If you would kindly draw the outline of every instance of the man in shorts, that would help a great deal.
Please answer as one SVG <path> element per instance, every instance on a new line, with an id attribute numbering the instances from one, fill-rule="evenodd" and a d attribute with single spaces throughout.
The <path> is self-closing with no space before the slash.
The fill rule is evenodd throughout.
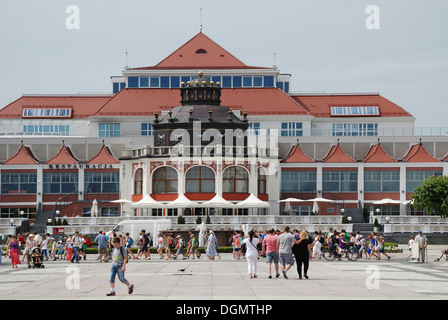
<path id="1" fill-rule="evenodd" d="M 277 251 L 279 254 L 279 260 L 282 267 L 282 272 L 285 279 L 288 279 L 287 275 L 287 271 L 294 265 L 294 260 L 292 254 L 292 244 L 295 240 L 294 235 L 290 233 L 290 229 L 289 226 L 286 226 L 282 234 L 278 236 L 277 247 Z"/>
<path id="2" fill-rule="evenodd" d="M 271 279 L 272 277 L 271 272 L 271 268 L 273 262 L 274 264 L 277 278 L 280 276 L 279 271 L 279 265 L 278 267 L 279 258 L 278 254 L 277 249 L 278 236 L 276 235 L 275 231 L 272 227 L 268 232 L 268 235 L 264 237 L 262 247 L 262 254 L 266 256 L 266 261 L 269 275 L 268 278 Z"/>
<path id="3" fill-rule="evenodd" d="M 108 256 L 107 249 L 108 247 L 107 238 L 106 236 L 101 230 L 95 239 L 95 242 L 99 243 L 98 244 L 98 258 L 97 258 L 101 263 L 104 257 L 104 262 L 107 262 L 107 254 Z"/>

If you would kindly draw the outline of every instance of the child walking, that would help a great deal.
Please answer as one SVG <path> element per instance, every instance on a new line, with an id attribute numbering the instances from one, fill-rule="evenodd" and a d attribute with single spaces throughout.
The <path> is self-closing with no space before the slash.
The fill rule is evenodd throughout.
<path id="1" fill-rule="evenodd" d="M 112 262 L 110 273 L 110 280 L 111 292 L 105 295 L 110 296 L 116 296 L 115 289 L 115 279 L 118 274 L 119 281 L 127 285 L 129 294 L 133 294 L 134 285 L 129 283 L 125 276 L 126 266 L 128 259 L 126 248 L 121 246 L 121 242 L 118 237 L 113 239 Z"/>

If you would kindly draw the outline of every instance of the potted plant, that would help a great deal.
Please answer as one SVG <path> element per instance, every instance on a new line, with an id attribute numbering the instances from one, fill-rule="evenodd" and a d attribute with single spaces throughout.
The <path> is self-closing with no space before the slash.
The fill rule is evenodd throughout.
<path id="1" fill-rule="evenodd" d="M 181 215 L 179 215 L 177 221 L 178 224 L 185 224 L 185 218 Z"/>
<path id="2" fill-rule="evenodd" d="M 377 218 L 376 217 L 373 224 L 374 230 L 374 232 L 379 232 L 379 223 Z"/>

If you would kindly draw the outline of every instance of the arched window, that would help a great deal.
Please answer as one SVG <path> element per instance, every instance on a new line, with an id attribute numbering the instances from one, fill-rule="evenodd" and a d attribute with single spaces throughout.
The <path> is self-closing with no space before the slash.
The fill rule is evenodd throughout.
<path id="1" fill-rule="evenodd" d="M 213 170 L 207 167 L 203 166 L 197 166 L 188 170 L 186 174 L 186 193 L 215 193 L 215 175 Z"/>
<path id="2" fill-rule="evenodd" d="M 266 170 L 260 167 L 259 167 L 257 172 L 258 178 L 258 194 L 266 194 L 267 192 L 267 187 L 266 189 L 267 183 L 267 181 Z"/>
<path id="3" fill-rule="evenodd" d="M 174 168 L 170 167 L 161 167 L 154 171 L 152 180 L 153 182 L 153 193 L 159 194 L 170 193 L 178 193 L 178 173 Z"/>
<path id="4" fill-rule="evenodd" d="M 223 193 L 248 193 L 248 182 L 249 184 L 248 173 L 245 168 L 236 166 L 232 166 L 224 169 L 223 180 Z"/>
<path id="5" fill-rule="evenodd" d="M 134 194 L 139 195 L 143 193 L 143 170 L 144 169 L 140 168 L 136 170 L 134 177 Z"/>
<path id="6" fill-rule="evenodd" d="M 199 49 L 194 53 L 199 54 L 205 54 L 208 52 L 206 50 L 201 48 L 202 49 Z"/>

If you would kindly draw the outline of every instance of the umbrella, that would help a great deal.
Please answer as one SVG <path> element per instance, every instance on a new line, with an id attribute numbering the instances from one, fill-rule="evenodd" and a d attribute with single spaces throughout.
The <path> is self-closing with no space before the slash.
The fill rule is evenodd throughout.
<path id="1" fill-rule="evenodd" d="M 279 201 L 281 202 L 285 202 L 285 204 L 284 211 L 289 213 L 290 215 L 292 210 L 291 203 L 292 202 L 305 202 L 306 200 L 299 199 L 295 198 L 289 198 L 285 199 Z"/>
<path id="2" fill-rule="evenodd" d="M 203 206 L 211 208 L 227 208 L 232 207 L 235 205 L 231 202 L 226 200 L 221 196 L 217 194 L 214 198 L 201 204 L 201 206 Z"/>
<path id="3" fill-rule="evenodd" d="M 295 198 L 289 198 L 285 199 L 279 201 L 281 202 L 304 202 L 308 200 L 304 200 Z"/>
<path id="4" fill-rule="evenodd" d="M 155 200 L 148 194 L 146 194 L 140 201 L 132 203 L 131 207 L 138 208 L 159 208 L 163 206 L 163 204 Z"/>
<path id="5" fill-rule="evenodd" d="M 251 193 L 249 197 L 243 201 L 240 202 L 236 204 L 237 207 L 256 208 L 269 208 L 270 206 L 270 204 L 266 202 L 259 199 L 258 197 Z"/>
<path id="6" fill-rule="evenodd" d="M 165 207 L 168 208 L 190 208 L 201 207 L 201 205 L 196 202 L 194 202 L 189 199 L 184 195 L 182 194 L 175 200 L 168 203 Z"/>
<path id="7" fill-rule="evenodd" d="M 316 198 L 307 200 L 307 201 L 320 202 L 334 202 L 334 200 L 327 199 L 325 198 L 318 197 Z"/>
<path id="8" fill-rule="evenodd" d="M 387 204 L 401 204 L 401 202 L 397 200 L 393 200 L 388 198 L 383 199 L 378 201 L 376 201 L 372 203 L 376 205 Z"/>
<path id="9" fill-rule="evenodd" d="M 132 202 L 132 201 L 125 199 L 117 199 L 119 200 L 114 200 L 110 202 L 113 203 L 119 203 L 120 205 L 120 215 L 122 215 L 123 211 L 123 204 Z"/>
<path id="10" fill-rule="evenodd" d="M 312 208 L 313 213 L 318 214 L 319 210 L 318 201 L 314 201 L 313 204 L 313 210 Z"/>
<path id="11" fill-rule="evenodd" d="M 99 212 L 98 205 L 98 203 L 96 199 L 94 199 L 92 203 L 91 212 L 91 216 L 94 217 L 98 216 Z"/>

